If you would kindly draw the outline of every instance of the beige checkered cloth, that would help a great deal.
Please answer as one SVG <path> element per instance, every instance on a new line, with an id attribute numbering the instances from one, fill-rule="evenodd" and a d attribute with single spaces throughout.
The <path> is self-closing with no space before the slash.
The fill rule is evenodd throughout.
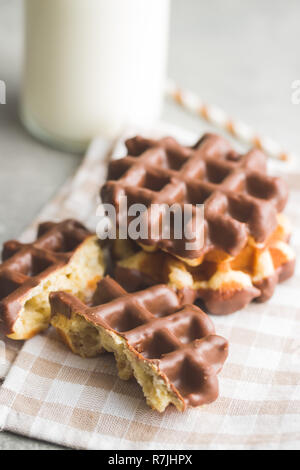
<path id="1" fill-rule="evenodd" d="M 75 448 L 92 449 L 283 449 L 300 448 L 300 304 L 299 287 L 300 273 L 298 268 L 296 275 L 289 281 L 277 287 L 274 297 L 266 304 L 252 304 L 241 312 L 225 317 L 214 317 L 217 333 L 230 340 L 230 356 L 220 376 L 220 398 L 213 404 L 181 414 L 170 407 L 163 415 L 150 410 L 146 405 L 140 390 L 134 381 L 125 382 L 118 379 L 113 358 L 107 354 L 93 360 L 84 360 L 71 354 L 51 329 L 46 334 L 38 336 L 18 347 L 10 341 L 6 343 L 7 360 L 1 372 L 6 376 L 0 391 L 0 425 L 3 429 Z M 100 141 L 95 141 L 76 177 L 67 183 L 59 195 L 43 212 L 41 219 L 70 217 L 75 216 L 93 226 L 98 187 L 105 175 L 105 156 L 107 149 Z M 294 224 L 293 243 L 300 257 L 300 169 L 288 167 L 284 164 L 274 163 L 272 169 L 276 173 L 283 173 L 290 185 L 291 195 L 287 211 Z M 167 131 L 182 140 L 193 141 L 194 137 L 173 128 Z M 31 230 L 25 238 L 33 236 Z"/>

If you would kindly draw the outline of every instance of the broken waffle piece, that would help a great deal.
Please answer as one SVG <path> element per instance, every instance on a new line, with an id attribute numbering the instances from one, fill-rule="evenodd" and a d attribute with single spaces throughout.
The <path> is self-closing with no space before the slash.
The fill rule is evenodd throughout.
<path id="1" fill-rule="evenodd" d="M 126 196 L 128 204 L 143 204 L 148 209 L 143 216 L 147 220 L 148 232 L 147 237 L 137 234 L 137 241 L 145 251 L 161 250 L 173 255 L 193 267 L 200 265 L 207 253 L 218 250 L 230 256 L 236 256 L 246 245 L 250 237 L 258 244 L 264 243 L 277 227 L 277 216 L 285 207 L 288 196 L 287 186 L 281 178 L 267 175 L 266 157 L 260 150 L 253 150 L 243 155 L 236 152 L 228 141 L 221 136 L 207 134 L 193 147 L 184 147 L 171 138 L 166 138 L 156 141 L 138 137 L 127 141 L 128 156 L 110 163 L 107 182 L 101 189 L 102 202 L 113 204 L 119 217 L 122 197 Z M 164 238 L 164 230 L 152 231 L 153 227 L 162 227 L 168 219 L 164 219 L 165 212 L 175 204 L 184 211 L 188 204 L 191 209 L 189 225 L 195 238 L 191 238 L 191 231 L 184 232 L 181 237 L 177 237 L 171 221 L 171 239 Z M 203 233 L 193 233 L 193 227 L 197 226 L 198 205 L 204 205 Z M 153 205 L 160 205 L 161 211 L 152 211 Z"/>
<path id="2" fill-rule="evenodd" d="M 265 303 L 273 294 L 277 283 L 284 281 L 293 275 L 295 266 L 295 255 L 288 243 L 290 236 L 290 227 L 286 218 L 281 213 L 277 216 L 278 226 L 264 244 L 258 244 L 251 238 L 238 255 L 234 257 L 229 257 L 219 251 L 210 251 L 199 266 L 193 267 L 160 250 L 150 253 L 141 249 L 128 240 L 116 240 L 112 248 L 112 256 L 116 259 L 115 278 L 124 288 L 130 292 L 160 283 L 165 283 L 174 288 L 185 302 L 193 302 L 197 299 L 201 299 L 209 313 L 221 315 L 229 314 L 241 309 L 253 300 Z"/>
<path id="3" fill-rule="evenodd" d="M 164 285 L 158 285 L 129 295 L 113 278 L 105 277 L 98 285 L 91 306 L 86 305 L 74 296 L 64 292 L 56 292 L 49 295 L 52 313 L 52 324 L 73 352 L 83 357 L 93 357 L 105 350 L 114 353 L 116 360 L 120 378 L 127 380 L 133 375 L 142 388 L 148 404 L 152 408 L 162 413 L 169 404 L 175 405 L 178 410 L 183 411 L 189 406 L 195 407 L 213 402 L 218 396 L 219 385 L 217 375 L 221 370 L 228 354 L 228 343 L 224 338 L 215 335 L 215 328 L 210 318 L 196 306 L 190 305 L 182 306 L 174 290 Z"/>
<path id="4" fill-rule="evenodd" d="M 60 223 L 45 222 L 39 226 L 36 241 L 27 245 L 14 240 L 5 243 L 2 255 L 3 262 L 0 266 L 0 308 L 1 328 L 9 338 L 17 340 L 26 340 L 49 327 L 50 320 L 49 293 L 53 291 L 64 290 L 75 294 L 84 301 L 88 301 L 94 291 L 98 281 L 104 276 L 104 264 L 101 247 L 96 236 L 75 220 L 67 220 Z"/>

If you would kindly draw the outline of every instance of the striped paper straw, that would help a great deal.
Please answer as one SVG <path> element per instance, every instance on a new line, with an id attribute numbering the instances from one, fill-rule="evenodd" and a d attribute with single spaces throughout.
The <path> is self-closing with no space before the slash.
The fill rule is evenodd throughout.
<path id="1" fill-rule="evenodd" d="M 272 139 L 260 135 L 255 132 L 253 128 L 242 122 L 231 118 L 225 111 L 214 105 L 205 104 L 197 95 L 187 90 L 179 88 L 173 81 L 169 80 L 166 87 L 167 96 L 169 97 L 183 108 L 188 111 L 200 117 L 217 128 L 221 129 L 243 143 L 253 146 L 260 149 L 268 156 L 277 160 L 286 161 L 290 161 L 295 158 L 291 153 L 284 150 L 281 145 Z"/>

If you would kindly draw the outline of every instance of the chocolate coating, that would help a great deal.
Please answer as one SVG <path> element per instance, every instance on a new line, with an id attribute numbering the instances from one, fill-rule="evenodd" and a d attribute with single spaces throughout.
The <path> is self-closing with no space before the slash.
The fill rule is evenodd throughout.
<path id="1" fill-rule="evenodd" d="M 15 240 L 9 241 L 4 244 L 2 255 L 3 262 L 0 266 L 0 317 L 2 321 L 2 331 L 7 335 L 12 333 L 14 324 L 22 307 L 23 299 L 30 290 L 39 285 L 39 283 L 53 272 L 67 264 L 77 248 L 91 234 L 85 227 L 75 220 L 67 220 L 60 223 L 45 222 L 39 226 L 37 238 L 35 242 L 28 244 L 23 244 Z"/>
<path id="2" fill-rule="evenodd" d="M 101 190 L 102 202 L 113 204 L 119 212 L 120 196 L 127 196 L 129 203 L 144 203 L 149 209 L 152 204 L 165 204 L 170 206 L 176 203 L 180 205 L 189 204 L 193 206 L 191 224 L 195 221 L 197 203 L 205 205 L 204 219 L 204 244 L 200 234 L 195 234 L 194 240 L 187 240 L 184 236 L 179 240 L 174 237 L 169 240 L 164 239 L 163 234 L 156 238 L 139 239 L 145 245 L 154 246 L 180 257 L 190 259 L 200 258 L 204 254 L 216 248 L 234 256 L 244 247 L 250 234 L 258 243 L 264 242 L 277 226 L 276 214 L 284 208 L 288 195 L 287 187 L 282 179 L 270 177 L 266 173 L 266 158 L 262 152 L 253 150 L 244 155 L 237 154 L 224 138 L 207 133 L 194 147 L 183 147 L 170 137 L 157 141 L 137 137 L 126 142 L 130 155 L 120 160 L 112 161 L 109 167 L 108 180 Z M 148 210 L 150 228 L 157 223 L 160 216 L 151 215 Z M 195 242 L 194 250 L 186 250 L 186 242 Z"/>
<path id="3" fill-rule="evenodd" d="M 255 285 L 260 292 L 260 296 L 256 297 L 254 301 L 260 302 L 264 302 L 270 299 L 274 293 L 276 285 L 285 281 L 293 276 L 295 270 L 296 260 L 294 259 L 285 263 L 277 269 L 275 275 L 260 282 L 255 284 Z"/>
<path id="4" fill-rule="evenodd" d="M 209 317 L 199 308 L 193 305 L 181 306 L 180 301 L 174 290 L 164 285 L 159 285 L 134 293 L 128 293 L 111 278 L 106 277 L 99 283 L 92 307 L 85 305 L 72 295 L 62 292 L 55 292 L 50 294 L 50 302 L 53 315 L 61 314 L 69 317 L 71 313 L 84 317 L 86 321 L 95 326 L 100 326 L 121 336 L 125 339 L 130 350 L 142 363 L 146 362 L 156 365 L 160 376 L 171 388 L 184 406 L 198 406 L 215 400 L 218 395 L 218 384 L 217 375 L 221 369 L 228 353 L 228 344 L 225 339 L 215 335 L 214 325 Z"/>
<path id="5" fill-rule="evenodd" d="M 193 303 L 198 299 L 202 300 L 208 312 L 215 315 L 225 315 L 230 314 L 242 309 L 254 300 L 258 302 L 265 302 L 271 298 L 278 283 L 283 282 L 293 275 L 295 268 L 295 258 L 279 267 L 274 275 L 267 278 L 257 283 L 252 287 L 236 290 L 226 291 L 207 289 L 200 289 L 196 290 L 191 288 L 187 288 L 179 289 L 177 293 L 180 298 L 182 303 Z M 115 270 L 115 279 L 130 292 L 155 284 L 155 280 L 136 269 L 128 268 L 116 265 Z"/>

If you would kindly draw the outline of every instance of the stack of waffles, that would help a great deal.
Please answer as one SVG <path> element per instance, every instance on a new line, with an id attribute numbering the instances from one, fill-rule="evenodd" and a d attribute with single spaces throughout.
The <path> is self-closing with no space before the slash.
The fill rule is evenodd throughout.
<path id="1" fill-rule="evenodd" d="M 105 351 L 115 353 L 120 379 L 127 380 L 134 376 L 143 389 L 147 402 L 152 408 L 162 412 L 170 403 L 183 412 L 187 406 L 195 407 L 212 402 L 217 398 L 219 389 L 217 375 L 221 370 L 228 353 L 228 344 L 225 339 L 216 335 L 214 325 L 207 315 L 194 305 L 182 305 L 181 299 L 173 289 L 165 285 L 160 285 L 130 294 L 109 276 L 102 278 L 106 269 L 102 250 L 98 238 L 75 220 L 67 220 L 60 223 L 45 222 L 39 226 L 36 241 L 26 245 L 12 239 L 4 245 L 0 270 L 0 309 L 2 329 L 9 338 L 16 340 L 26 340 L 47 329 L 51 324 L 74 353 L 84 357 L 94 357 Z"/>
<path id="2" fill-rule="evenodd" d="M 152 205 L 190 207 L 190 224 L 195 228 L 197 211 L 200 206 L 204 208 L 201 230 L 192 239 L 182 236 L 179 240 L 171 226 L 170 237 L 165 239 L 163 230 L 147 231 L 147 239 L 142 234 L 134 240 L 119 237 L 113 244 L 112 252 L 115 263 L 115 278 L 129 291 L 160 283 L 165 283 L 176 290 L 185 303 L 199 299 L 209 313 L 221 315 L 232 313 L 244 307 L 253 300 L 264 302 L 272 296 L 276 285 L 290 277 L 294 273 L 295 256 L 289 245 L 290 225 L 283 213 L 288 197 L 288 189 L 283 179 L 267 175 L 266 156 L 260 150 L 253 150 L 243 155 L 237 153 L 227 140 L 219 136 L 207 134 L 193 147 L 184 147 L 170 137 L 157 141 L 137 137 L 127 141 L 128 156 L 119 160 L 112 161 L 109 168 L 108 179 L 101 192 L 103 202 L 113 204 L 117 211 L 119 224 L 121 219 L 120 210 L 122 198 L 126 196 L 128 204 L 139 203 L 146 206 L 149 225 L 162 227 L 164 223 L 163 210 L 151 212 Z"/>
<path id="3" fill-rule="evenodd" d="M 218 395 L 218 376 L 228 355 L 228 343 L 223 337 L 217 336 L 211 318 L 194 303 L 200 301 L 208 313 L 228 314 L 240 309 L 253 300 L 264 302 L 271 297 L 277 284 L 294 274 L 295 257 L 289 245 L 290 232 L 289 223 L 282 213 L 288 199 L 288 190 L 282 179 L 268 176 L 265 155 L 256 149 L 240 156 L 223 137 L 207 134 L 193 147 L 184 147 L 171 138 L 155 141 L 138 137 L 127 141 L 128 156 L 110 163 L 107 181 L 101 190 L 102 202 L 115 209 L 117 237 L 108 244 L 112 262 L 109 269 L 113 277 L 105 276 L 108 271 L 99 238 L 78 222 L 70 219 L 59 223 L 48 222 L 40 225 L 35 242 L 26 245 L 13 240 L 4 245 L 0 270 L 0 313 L 2 329 L 10 339 L 26 340 L 52 325 L 70 349 L 82 357 L 94 357 L 106 351 L 114 353 L 120 378 L 126 380 L 134 376 L 142 388 L 149 406 L 161 412 L 171 403 L 182 412 L 189 406 L 196 407 L 214 401 Z M 148 233 L 129 231 L 132 215 L 126 212 L 125 237 L 121 201 L 127 200 L 126 210 L 133 205 L 144 206 L 141 216 Z M 180 237 L 175 226 L 176 211 L 189 217 L 180 220 Z M 167 219 L 170 207 L 175 209 Z"/>

